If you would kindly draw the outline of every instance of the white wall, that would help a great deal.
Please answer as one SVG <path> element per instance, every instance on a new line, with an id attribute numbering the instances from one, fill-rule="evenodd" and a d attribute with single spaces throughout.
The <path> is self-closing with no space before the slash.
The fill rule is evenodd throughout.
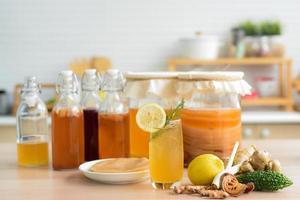
<path id="1" fill-rule="evenodd" d="M 278 1 L 270 0 L 149 0 L 23 0 L 0 0 L 0 88 L 5 88 L 11 90 L 16 82 L 22 82 L 25 75 L 34 74 L 44 82 L 53 82 L 56 78 L 57 73 L 68 66 L 69 61 L 77 57 L 89 57 L 95 55 L 102 55 L 110 57 L 113 62 L 113 66 L 122 70 L 165 70 L 167 58 L 175 54 L 176 41 L 180 37 L 189 36 L 197 30 L 209 33 L 226 34 L 233 25 L 245 19 L 280 19 L 284 25 L 288 55 L 295 60 L 294 68 L 297 73 L 300 69 L 299 65 L 300 44 L 298 40 L 300 33 L 300 1 L 292 0 Z"/>

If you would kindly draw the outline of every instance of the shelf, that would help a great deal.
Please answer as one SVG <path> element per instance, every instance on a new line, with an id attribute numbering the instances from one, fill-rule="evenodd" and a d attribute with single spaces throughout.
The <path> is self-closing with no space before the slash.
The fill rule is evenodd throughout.
<path id="1" fill-rule="evenodd" d="M 169 68 L 171 71 L 171 66 L 178 65 L 224 65 L 228 64 L 233 65 L 259 65 L 278 64 L 283 64 L 292 60 L 287 58 L 281 58 L 269 57 L 267 58 L 243 58 L 239 59 L 235 58 L 222 58 L 209 60 L 203 59 L 198 59 L 180 58 L 176 58 L 170 59 L 168 63 L 169 64 Z"/>
<path id="2" fill-rule="evenodd" d="M 288 105 L 292 103 L 289 99 L 285 98 L 275 97 L 271 97 L 269 98 L 262 98 L 250 99 L 246 99 L 242 100 L 242 105 L 247 106 L 275 106 L 284 105 L 282 106 Z"/>

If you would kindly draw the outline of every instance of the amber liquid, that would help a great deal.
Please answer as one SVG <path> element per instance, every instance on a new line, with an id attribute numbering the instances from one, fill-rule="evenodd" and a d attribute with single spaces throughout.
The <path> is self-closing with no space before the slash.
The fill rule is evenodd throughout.
<path id="1" fill-rule="evenodd" d="M 149 141 L 149 163 L 150 173 L 152 184 L 155 188 L 160 189 L 169 189 L 174 183 L 179 181 L 182 179 L 184 166 L 183 143 L 182 129 L 180 120 L 172 120 L 165 130 L 161 130 L 160 136 L 153 138 Z"/>
<path id="2" fill-rule="evenodd" d="M 130 116 L 130 156 L 133 157 L 148 157 L 149 155 L 149 133 L 146 132 L 142 130 L 137 126 L 136 121 L 136 114 L 138 109 L 134 108 L 133 110 L 133 108 L 129 110 Z"/>
<path id="3" fill-rule="evenodd" d="M 98 160 L 96 159 L 99 159 L 98 151 L 99 153 L 98 146 L 98 111 L 94 109 L 85 109 L 83 110 L 84 116 L 84 135 L 85 157 L 85 161 Z"/>
<path id="4" fill-rule="evenodd" d="M 52 112 L 52 152 L 53 168 L 57 170 L 60 169 L 66 169 L 77 168 L 84 160 L 84 144 L 83 115 L 81 110 L 76 113 L 72 113 L 72 111 L 65 109 L 61 110 Z"/>
<path id="5" fill-rule="evenodd" d="M 185 161 L 187 163 L 189 162 L 198 155 L 206 153 L 212 153 L 216 155 L 225 160 L 229 157 L 235 142 L 240 141 L 241 137 L 241 113 L 240 109 L 236 109 L 204 110 L 200 110 L 184 109 L 181 111 L 181 115 L 183 130 L 184 141 Z"/>
<path id="6" fill-rule="evenodd" d="M 124 114 L 110 114 L 100 113 L 99 116 L 99 155 L 101 159 L 105 158 L 109 158 L 128 157 L 129 155 L 129 115 L 128 113 Z"/>
<path id="7" fill-rule="evenodd" d="M 18 164 L 21 166 L 32 167 L 37 166 L 48 165 L 48 143 L 46 142 L 36 142 L 32 141 L 34 142 L 25 142 L 19 143 L 17 144 L 18 160 Z"/>

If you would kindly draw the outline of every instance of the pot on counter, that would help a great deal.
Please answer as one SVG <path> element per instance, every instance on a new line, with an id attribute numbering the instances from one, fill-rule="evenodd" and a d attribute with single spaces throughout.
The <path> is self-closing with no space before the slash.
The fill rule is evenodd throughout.
<path id="1" fill-rule="evenodd" d="M 265 76 L 255 77 L 255 85 L 257 90 L 260 97 L 275 97 L 279 95 L 278 84 L 277 80 L 276 80 L 272 77 Z"/>
<path id="2" fill-rule="evenodd" d="M 4 115 L 7 114 L 8 110 L 8 96 L 6 91 L 2 89 L 0 89 L 0 115 Z"/>
<path id="3" fill-rule="evenodd" d="M 188 38 L 184 38 L 180 39 L 180 52 L 181 56 L 186 58 L 205 59 L 214 59 L 218 58 L 220 49 L 221 47 L 221 42 L 219 37 L 215 35 L 210 35 L 198 33 L 197 32 L 195 37 Z"/>

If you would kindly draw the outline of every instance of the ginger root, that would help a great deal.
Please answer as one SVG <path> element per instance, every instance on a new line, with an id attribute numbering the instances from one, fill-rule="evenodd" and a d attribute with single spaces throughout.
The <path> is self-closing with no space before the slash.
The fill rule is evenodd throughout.
<path id="1" fill-rule="evenodd" d="M 173 188 L 174 193 L 179 194 L 199 194 L 201 198 L 202 197 L 205 197 L 211 199 L 223 199 L 230 196 L 235 196 L 235 197 L 240 195 L 243 193 L 248 193 L 254 190 L 254 184 L 252 183 L 245 184 L 239 183 L 237 179 L 234 175 L 227 173 L 222 178 L 222 190 L 217 189 L 214 185 L 209 186 L 191 185 L 183 185 L 176 187 Z"/>
<path id="2" fill-rule="evenodd" d="M 282 171 L 281 165 L 279 161 L 278 160 L 274 160 L 272 159 L 270 154 L 266 151 L 258 150 L 255 146 L 251 145 L 251 146 L 241 150 L 237 154 L 234 161 L 236 165 L 242 163 L 239 170 L 239 173 L 244 173 L 262 170 L 270 170 L 275 171 L 281 173 Z"/>
<path id="3" fill-rule="evenodd" d="M 221 190 L 218 190 L 216 189 L 212 186 L 204 186 L 186 185 L 182 185 L 178 187 L 174 187 L 173 191 L 177 194 L 181 194 L 185 193 L 190 194 L 198 194 L 202 197 L 206 197 L 212 199 L 223 199 L 229 196 L 229 194 L 228 193 Z"/>
<path id="4" fill-rule="evenodd" d="M 280 163 L 279 160 L 271 160 L 268 162 L 267 169 L 269 170 L 276 171 L 274 172 L 282 173 L 282 168 Z"/>
<path id="5" fill-rule="evenodd" d="M 203 190 L 199 192 L 200 196 L 205 197 L 207 197 L 213 199 L 223 199 L 229 196 L 229 194 L 228 193 L 221 190 Z"/>
<path id="6" fill-rule="evenodd" d="M 252 166 L 255 171 L 261 170 L 265 170 L 268 164 L 271 160 L 270 154 L 268 152 L 264 151 L 260 151 L 256 150 L 250 158 L 249 160 Z"/>
<path id="7" fill-rule="evenodd" d="M 250 162 L 248 161 L 244 161 L 242 165 L 240 167 L 239 172 L 242 173 L 251 172 L 255 171 L 252 166 Z"/>
<path id="8" fill-rule="evenodd" d="M 256 150 L 256 147 L 254 145 L 250 145 L 250 146 L 239 151 L 237 153 L 234 159 L 234 165 L 236 165 L 245 162 L 243 161 L 248 161 L 249 159 L 253 154 Z"/>
<path id="9" fill-rule="evenodd" d="M 189 185 L 182 185 L 178 187 L 174 187 L 174 189 L 173 189 L 176 194 L 191 193 L 197 193 L 201 190 L 208 190 L 209 188 L 209 186 L 205 186 Z"/>

